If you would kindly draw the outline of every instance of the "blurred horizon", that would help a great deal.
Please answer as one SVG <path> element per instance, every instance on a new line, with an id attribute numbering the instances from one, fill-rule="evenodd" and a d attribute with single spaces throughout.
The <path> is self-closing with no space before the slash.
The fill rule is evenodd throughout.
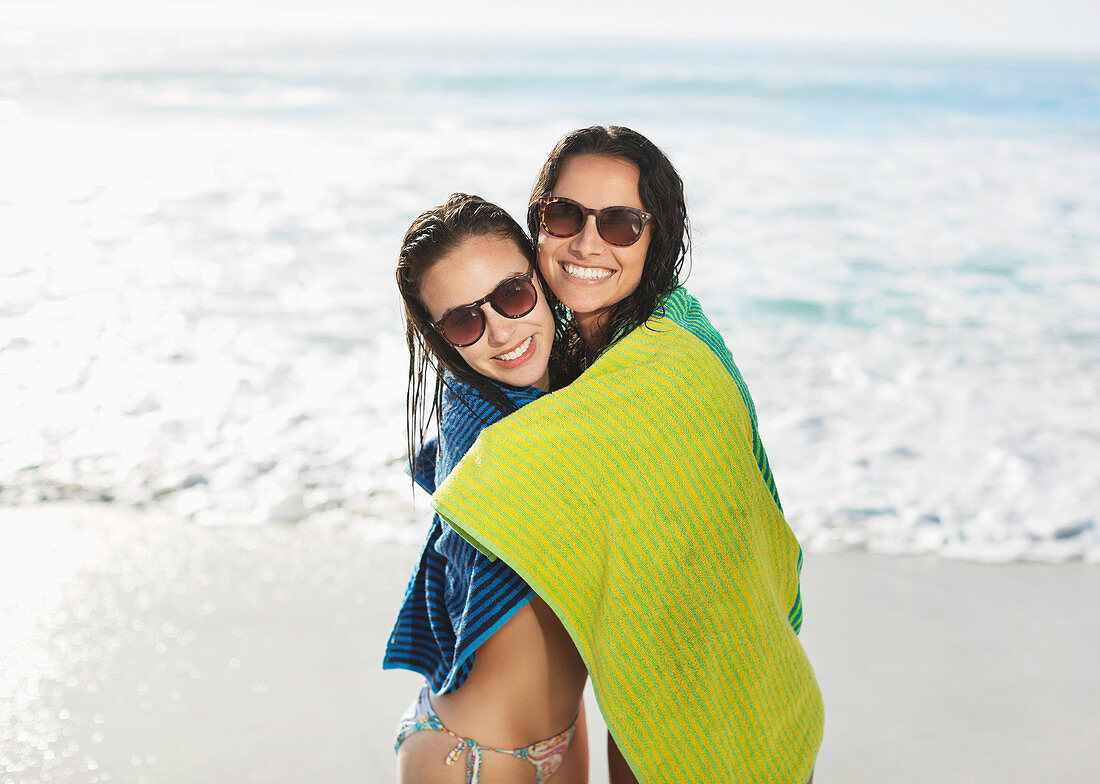
<path id="1" fill-rule="evenodd" d="M 1100 56 L 1100 4 L 1079 0 L 982 0 L 961 4 L 945 0 L 907 1 L 886 5 L 865 0 L 836 0 L 814 3 L 803 0 L 778 0 L 767 5 L 709 0 L 680 0 L 673 15 L 665 4 L 649 0 L 584 7 L 546 27 L 542 13 L 504 0 L 472 0 L 461 5 L 441 0 L 404 4 L 353 2 L 349 0 L 265 0 L 190 0 L 157 0 L 141 2 L 134 0 L 0 0 L 0 30 L 21 27 L 169 27 L 328 30 L 358 33 L 368 31 L 399 36 L 484 38 L 515 37 L 514 42 L 565 38 L 571 40 L 615 39 L 688 40 L 728 41 L 733 44 L 780 44 L 816 46 L 902 47 L 918 49 Z"/>

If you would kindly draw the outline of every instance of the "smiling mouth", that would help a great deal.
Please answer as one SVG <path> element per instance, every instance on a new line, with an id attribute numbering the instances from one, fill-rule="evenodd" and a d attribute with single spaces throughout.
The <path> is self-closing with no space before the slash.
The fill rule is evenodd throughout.
<path id="1" fill-rule="evenodd" d="M 561 267 L 570 276 L 586 280 L 600 280 L 605 279 L 614 274 L 613 270 L 602 268 L 588 268 L 562 262 Z"/>
<path id="2" fill-rule="evenodd" d="M 506 362 L 519 358 L 529 349 L 535 336 L 531 336 L 524 341 L 513 350 L 504 354 L 495 356 L 494 359 Z"/>

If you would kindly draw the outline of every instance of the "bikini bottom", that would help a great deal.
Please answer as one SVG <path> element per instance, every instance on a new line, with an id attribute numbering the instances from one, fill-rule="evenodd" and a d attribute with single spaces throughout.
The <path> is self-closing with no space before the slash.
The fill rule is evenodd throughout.
<path id="1" fill-rule="evenodd" d="M 395 753 L 407 737 L 419 731 L 430 730 L 445 732 L 455 738 L 457 743 L 444 759 L 445 765 L 453 765 L 468 751 L 466 784 L 478 784 L 483 752 L 489 751 L 527 760 L 535 767 L 535 784 L 545 784 L 561 765 L 573 737 L 577 719 L 573 721 L 567 729 L 555 736 L 518 749 L 502 749 L 484 746 L 469 738 L 459 736 L 444 726 L 431 704 L 429 687 L 425 686 L 400 721 L 395 746 Z"/>

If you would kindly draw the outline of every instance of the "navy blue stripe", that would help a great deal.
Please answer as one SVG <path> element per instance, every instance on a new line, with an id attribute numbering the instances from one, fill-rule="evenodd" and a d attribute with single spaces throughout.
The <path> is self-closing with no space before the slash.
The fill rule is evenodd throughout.
<path id="1" fill-rule="evenodd" d="M 502 561 L 490 561 L 436 517 L 428 532 L 420 560 L 412 576 L 383 660 L 383 668 L 404 668 L 423 674 L 437 694 L 458 688 L 469 675 L 477 646 L 485 636 L 534 594 L 528 585 Z M 430 492 L 441 483 L 476 440 L 483 429 L 503 416 L 493 405 L 453 377 L 448 377 L 443 402 L 439 440 L 428 442 L 418 460 L 416 482 Z M 500 388 L 519 407 L 544 395 L 539 389 Z"/>

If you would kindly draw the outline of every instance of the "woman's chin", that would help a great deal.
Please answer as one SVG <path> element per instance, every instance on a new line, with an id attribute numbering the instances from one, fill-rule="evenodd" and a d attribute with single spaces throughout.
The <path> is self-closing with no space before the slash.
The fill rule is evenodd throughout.
<path id="1" fill-rule="evenodd" d="M 505 374 L 496 380 L 507 385 L 519 388 L 534 387 L 540 387 L 540 383 L 542 376 L 531 374 Z"/>
<path id="2" fill-rule="evenodd" d="M 514 369 L 488 368 L 482 370 L 482 374 L 497 382 L 520 388 L 533 386 L 545 389 L 548 384 L 547 358 L 543 359 L 536 358 L 526 366 Z"/>
<path id="3" fill-rule="evenodd" d="M 591 319 L 608 310 L 628 295 L 630 291 L 624 293 L 610 286 L 605 288 L 599 287 L 595 288 L 587 286 L 562 286 L 559 298 L 563 305 L 570 310 L 574 317 L 582 320 Z"/>

